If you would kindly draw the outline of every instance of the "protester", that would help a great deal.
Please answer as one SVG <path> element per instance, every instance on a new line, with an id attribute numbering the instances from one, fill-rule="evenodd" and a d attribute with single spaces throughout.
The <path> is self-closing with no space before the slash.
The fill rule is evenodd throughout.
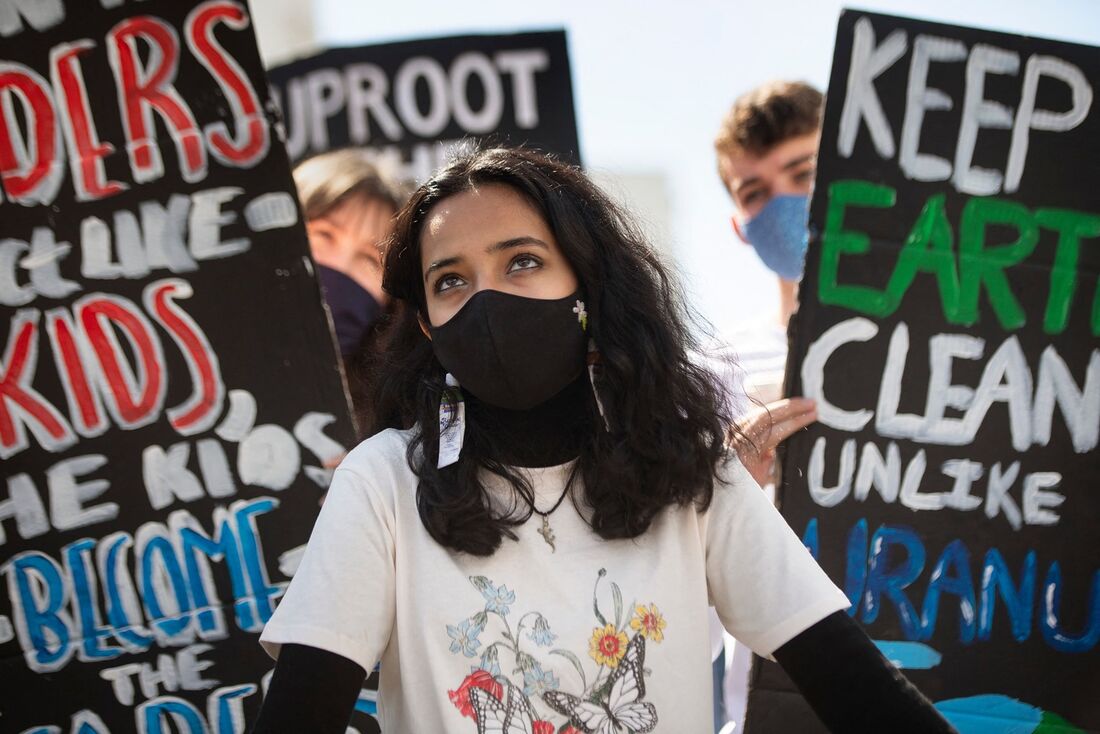
<path id="1" fill-rule="evenodd" d="M 844 611 L 848 604 L 725 444 L 729 424 L 721 382 L 689 357 L 694 346 L 677 285 L 623 214 L 577 170 L 531 152 L 494 149 L 455 161 L 423 186 L 399 213 L 385 263 L 385 289 L 408 304 L 371 395 L 392 425 L 353 449 L 337 471 L 305 556 L 260 640 L 278 661 L 255 732 L 343 732 L 365 672 L 381 661 L 381 727 L 386 732 L 594 732 L 704 732 L 710 729 L 707 603 L 713 601 L 726 626 L 760 654 L 777 658 L 833 731 L 952 732 L 928 702 L 889 664 Z"/>
<path id="2" fill-rule="evenodd" d="M 404 201 L 405 193 L 374 164 L 362 150 L 349 148 L 318 155 L 298 164 L 293 173 L 305 219 L 310 248 L 325 301 L 330 312 L 354 405 L 358 412 L 362 407 L 359 354 L 386 311 L 389 300 L 382 288 L 382 246 L 391 231 L 393 216 Z"/>
<path id="3" fill-rule="evenodd" d="M 752 443 L 739 452 L 759 483 L 769 489 L 775 477 L 775 449 L 780 442 L 816 419 L 813 402 L 799 397 L 787 399 L 782 395 L 787 354 L 787 325 L 798 304 L 798 285 L 802 276 L 807 242 L 807 213 L 814 178 L 824 96 L 810 85 L 800 82 L 774 81 L 739 96 L 724 119 L 715 142 L 719 173 L 734 205 L 732 227 L 741 240 L 752 246 L 764 264 L 776 275 L 779 294 L 779 312 L 757 323 L 749 324 L 726 337 L 734 349 L 746 392 L 756 404 L 743 404 L 738 426 Z M 743 645 L 726 644 L 726 670 L 719 676 L 724 682 L 725 717 L 735 725 L 723 731 L 740 732 L 744 721 L 751 654 Z"/>
<path id="4" fill-rule="evenodd" d="M 808 417 L 813 408 L 811 402 L 798 400 L 776 404 L 781 399 L 787 351 L 787 325 L 797 306 L 798 284 L 802 276 L 807 242 L 806 226 L 810 193 L 814 179 L 823 103 L 823 94 L 803 82 L 771 82 L 738 97 L 722 124 L 715 142 L 719 174 L 732 199 L 735 210 L 730 222 L 738 236 L 752 247 L 765 265 L 776 275 L 779 294 L 779 313 L 726 336 L 736 349 L 738 362 L 745 374 L 746 392 L 768 406 L 776 423 L 789 418 Z M 764 485 L 772 473 L 773 452 L 763 458 L 763 472 L 756 478 Z M 784 426 L 780 433 L 789 436 L 792 426 Z M 780 417 L 776 409 L 786 409 Z"/>

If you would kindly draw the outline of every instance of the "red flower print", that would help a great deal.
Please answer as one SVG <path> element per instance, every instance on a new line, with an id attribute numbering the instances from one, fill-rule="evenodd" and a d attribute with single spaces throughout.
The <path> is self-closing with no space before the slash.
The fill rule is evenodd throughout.
<path id="1" fill-rule="evenodd" d="M 448 695 L 451 701 L 463 716 L 476 719 L 470 700 L 469 692 L 472 687 L 480 688 L 492 694 L 499 700 L 503 694 L 503 686 L 495 680 L 491 674 L 484 670 L 477 670 L 466 677 L 457 690 L 448 691 Z M 536 730 L 535 734 L 542 734 Z M 552 729 L 548 731 L 552 734 Z"/>
<path id="2" fill-rule="evenodd" d="M 533 734 L 555 734 L 555 730 L 554 726 L 551 722 L 540 720 L 533 721 Z"/>

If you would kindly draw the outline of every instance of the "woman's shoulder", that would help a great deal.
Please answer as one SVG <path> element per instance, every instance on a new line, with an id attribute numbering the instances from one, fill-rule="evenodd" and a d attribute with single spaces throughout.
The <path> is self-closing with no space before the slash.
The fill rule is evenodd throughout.
<path id="1" fill-rule="evenodd" d="M 412 476 L 412 471 L 408 464 L 408 448 L 414 437 L 413 429 L 401 430 L 391 428 L 382 431 L 362 441 L 348 453 L 336 469 L 337 472 L 349 472 L 373 484 L 380 479 L 394 480 L 404 475 Z M 392 486 L 392 481 L 384 481 L 378 483 Z"/>
<path id="2" fill-rule="evenodd" d="M 760 486 L 741 462 L 734 450 L 727 450 L 719 460 L 715 468 L 714 491 L 710 509 L 726 512 L 742 509 L 747 502 L 751 507 L 758 504 L 755 500 L 762 498 L 770 504 L 765 491 Z"/>
<path id="3" fill-rule="evenodd" d="M 732 449 L 727 449 L 719 458 L 715 468 L 716 486 L 720 486 L 728 489 L 741 490 L 748 488 L 754 488 L 758 490 L 759 486 L 747 469 L 740 460 L 736 452 Z"/>

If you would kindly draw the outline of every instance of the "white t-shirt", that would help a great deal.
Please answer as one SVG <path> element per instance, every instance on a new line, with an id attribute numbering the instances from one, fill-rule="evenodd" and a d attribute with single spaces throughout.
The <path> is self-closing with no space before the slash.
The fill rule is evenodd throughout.
<path id="1" fill-rule="evenodd" d="M 735 415 L 746 413 L 757 405 L 764 405 L 782 398 L 788 350 L 787 330 L 778 324 L 773 317 L 746 323 L 728 335 L 726 341 L 713 347 L 711 360 L 732 362 L 739 367 L 741 383 L 732 392 L 743 400 L 735 409 Z M 748 680 L 752 662 L 751 652 L 727 634 L 725 638 L 726 666 L 723 684 L 723 700 L 726 719 L 735 723 L 731 734 L 740 734 L 743 730 L 748 694 Z M 769 500 L 774 503 L 775 487 L 770 483 L 764 488 Z"/>
<path id="2" fill-rule="evenodd" d="M 385 733 L 477 732 L 476 715 L 485 719 L 487 732 L 554 734 L 571 716 L 579 732 L 616 730 L 599 726 L 610 718 L 628 732 L 700 733 L 713 731 L 707 607 L 716 606 L 726 628 L 760 654 L 768 655 L 795 635 L 848 603 L 736 459 L 727 463 L 708 512 L 672 507 L 661 514 L 643 536 L 632 540 L 604 540 L 591 530 L 568 497 L 549 518 L 556 551 L 544 540 L 542 518 L 535 514 L 489 558 L 476 557 L 439 546 L 424 529 L 416 508 L 417 478 L 405 462 L 409 433 L 387 430 L 353 449 L 337 470 L 301 564 L 260 640 L 274 657 L 283 643 L 297 643 L 335 652 L 370 670 L 380 660 L 379 717 Z M 528 470 L 540 510 L 550 509 L 562 494 L 573 465 Z M 511 491 L 494 481 L 494 502 L 511 503 Z"/>

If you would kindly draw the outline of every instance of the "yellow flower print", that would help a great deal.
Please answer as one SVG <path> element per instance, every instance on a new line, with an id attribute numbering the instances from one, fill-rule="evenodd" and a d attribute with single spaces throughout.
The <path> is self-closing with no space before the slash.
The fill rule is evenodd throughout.
<path id="1" fill-rule="evenodd" d="M 630 623 L 631 628 L 638 632 L 648 639 L 658 643 L 663 640 L 663 630 L 668 624 L 654 604 L 650 604 L 648 608 L 643 605 L 636 606 L 635 614 Z"/>
<path id="2" fill-rule="evenodd" d="M 610 668 L 616 668 L 626 652 L 628 641 L 625 633 L 617 630 L 612 623 L 605 626 L 595 628 L 590 641 L 590 656 L 600 665 L 605 665 Z"/>

